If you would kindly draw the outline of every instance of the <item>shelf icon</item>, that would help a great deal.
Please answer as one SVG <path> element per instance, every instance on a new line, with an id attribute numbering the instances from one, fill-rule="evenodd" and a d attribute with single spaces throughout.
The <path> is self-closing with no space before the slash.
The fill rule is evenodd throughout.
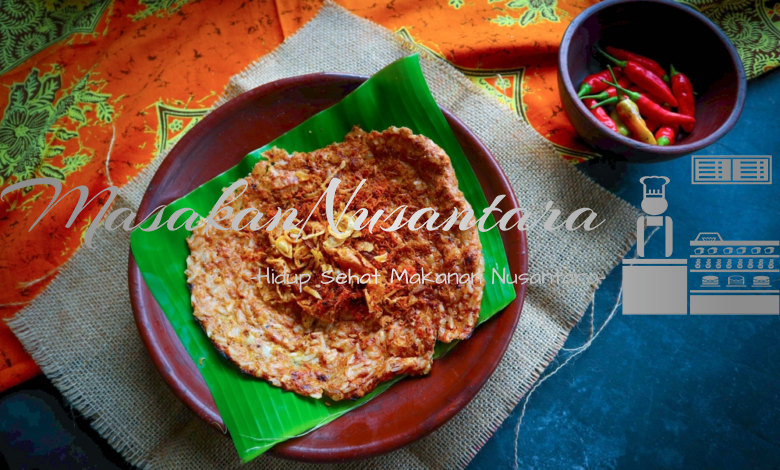
<path id="1" fill-rule="evenodd" d="M 780 314 L 780 290 L 772 288 L 774 273 L 780 272 L 775 265 L 775 258 L 780 258 L 775 252 L 780 244 L 780 240 L 724 240 L 717 232 L 701 232 L 690 244 L 692 249 L 689 261 L 689 272 L 697 277 L 701 275 L 701 284 L 689 290 L 689 309 L 691 315 L 737 314 L 765 314 L 776 315 Z"/>

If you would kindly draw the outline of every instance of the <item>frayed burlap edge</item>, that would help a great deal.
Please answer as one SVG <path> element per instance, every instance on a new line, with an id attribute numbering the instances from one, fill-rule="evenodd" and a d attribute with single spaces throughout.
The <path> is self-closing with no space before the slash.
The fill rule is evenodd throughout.
<path id="1" fill-rule="evenodd" d="M 91 421 L 91 426 L 116 450 L 131 464 L 144 468 L 147 450 L 135 445 L 118 428 L 114 428 L 104 418 L 91 402 L 77 376 L 69 374 L 58 361 L 56 353 L 52 354 L 45 341 L 38 337 L 33 326 L 24 314 L 29 309 L 35 308 L 38 299 L 42 299 L 49 291 L 58 288 L 56 278 L 30 305 L 13 317 L 5 320 L 10 328 L 45 375 L 50 379 L 70 405 Z M 111 209 L 129 208 L 135 212 L 139 206 L 146 188 L 170 150 L 164 150 L 147 165 L 131 182 L 120 188 L 118 196 Z M 100 246 L 111 245 L 128 254 L 130 233 L 119 230 L 112 232 L 99 230 Z M 80 249 L 60 268 L 58 277 L 66 273 L 70 265 L 78 264 L 80 259 L 91 254 L 90 249 Z M 119 274 L 125 276 L 126 269 Z M 127 291 L 127 281 L 124 285 Z"/>

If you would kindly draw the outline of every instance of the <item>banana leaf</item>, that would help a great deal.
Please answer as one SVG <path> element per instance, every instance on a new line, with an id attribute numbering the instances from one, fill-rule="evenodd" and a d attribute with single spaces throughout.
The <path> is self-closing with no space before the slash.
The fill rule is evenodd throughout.
<path id="1" fill-rule="evenodd" d="M 184 228 L 172 232 L 165 227 L 150 232 L 139 230 L 152 224 L 151 219 L 131 233 L 131 249 L 147 285 L 172 325 L 178 337 L 203 375 L 242 461 L 250 461 L 277 443 L 313 430 L 360 406 L 389 388 L 402 377 L 381 384 L 373 392 L 359 400 L 323 403 L 328 399 L 313 399 L 282 390 L 266 382 L 243 373 L 217 351 L 194 318 L 184 271 L 189 251 L 185 241 L 190 233 Z M 263 152 L 275 146 L 290 152 L 309 152 L 342 140 L 355 124 L 367 131 L 382 131 L 391 126 L 406 127 L 433 140 L 450 156 L 461 189 L 478 216 L 488 204 L 475 175 L 431 93 L 423 76 L 417 55 L 413 55 L 396 61 L 377 73 L 339 103 L 309 119 L 294 129 L 248 155 L 237 165 L 167 206 L 162 221 L 178 209 L 190 208 L 205 218 L 221 194 L 222 188 L 249 174 Z M 479 320 L 483 322 L 509 304 L 516 296 L 510 284 L 490 281 L 492 269 L 510 271 L 498 229 L 480 233 L 485 262 L 486 282 Z M 452 344 L 439 344 L 436 350 L 437 357 L 452 348 Z"/>

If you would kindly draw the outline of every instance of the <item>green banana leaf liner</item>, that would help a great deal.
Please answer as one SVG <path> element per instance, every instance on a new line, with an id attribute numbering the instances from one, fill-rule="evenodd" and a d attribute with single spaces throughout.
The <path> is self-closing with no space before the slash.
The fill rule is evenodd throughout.
<path id="1" fill-rule="evenodd" d="M 402 376 L 381 384 L 372 392 L 358 401 L 329 402 L 327 407 L 322 400 L 305 397 L 277 388 L 262 380 L 243 373 L 217 351 L 194 318 L 184 271 L 189 251 L 185 241 L 190 232 L 183 228 L 172 232 L 165 227 L 149 232 L 139 230 L 152 224 L 150 219 L 131 234 L 131 246 L 134 257 L 148 287 L 171 323 L 178 337 L 203 375 L 242 461 L 250 461 L 278 443 L 315 429 L 360 406 L 386 390 Z M 367 131 L 382 131 L 392 126 L 406 127 L 433 140 L 450 155 L 460 188 L 478 216 L 489 206 L 474 172 L 429 90 L 416 54 L 394 62 L 376 74 L 336 105 L 310 118 L 294 129 L 245 157 L 239 164 L 167 206 L 163 220 L 178 209 L 190 208 L 205 218 L 226 187 L 249 174 L 264 152 L 274 146 L 290 152 L 309 152 L 343 140 L 355 124 Z M 499 273 L 509 269 L 500 233 L 495 229 L 480 233 L 485 263 L 486 283 L 479 320 L 483 322 L 509 304 L 516 296 L 511 284 L 492 283 L 489 275 L 494 267 Z M 455 345 L 438 344 L 435 355 L 439 357 Z"/>

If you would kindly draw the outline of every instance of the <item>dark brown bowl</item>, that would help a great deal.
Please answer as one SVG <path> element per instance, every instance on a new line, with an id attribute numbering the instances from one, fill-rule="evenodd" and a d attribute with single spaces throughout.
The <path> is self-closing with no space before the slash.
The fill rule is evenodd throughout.
<path id="1" fill-rule="evenodd" d="M 734 126 L 743 109 L 746 92 L 746 79 L 744 69 L 736 50 L 726 36 L 708 19 L 690 7 L 666 0 L 607 0 L 585 10 L 572 21 L 565 33 L 560 47 L 558 83 L 562 102 L 577 133 L 587 142 L 598 149 L 606 156 L 642 163 L 664 161 L 688 155 L 719 140 Z M 592 47 L 598 43 L 602 48 L 609 46 L 627 49 L 655 60 L 668 70 L 670 64 L 689 77 L 698 96 L 696 100 L 696 124 L 692 133 L 685 135 L 674 145 L 664 147 L 645 144 L 615 133 L 599 123 L 577 96 L 577 90 L 586 76 L 604 69 L 607 65 L 593 54 Z"/>
<path id="2" fill-rule="evenodd" d="M 525 295 L 525 286 L 519 283 L 515 285 L 517 298 L 502 312 L 476 329 L 473 335 L 444 357 L 436 361 L 429 376 L 403 380 L 373 400 L 327 425 L 302 437 L 284 442 L 274 447 L 270 452 L 285 458 L 305 461 L 328 462 L 367 458 L 397 449 L 432 432 L 460 411 L 478 392 L 496 368 L 510 342 L 520 315 Z M 276 81 L 244 93 L 212 112 L 188 132 L 172 150 L 155 175 L 138 210 L 138 220 L 144 219 L 154 207 L 169 203 L 237 164 L 247 153 L 262 146 L 295 127 L 311 116 L 337 103 L 365 81 L 365 77 L 333 74 L 313 74 Z M 129 261 L 129 280 L 131 301 L 140 335 L 160 373 L 176 395 L 204 420 L 222 432 L 225 427 L 207 385 L 148 289 L 131 253 Z M 499 206 L 503 212 L 518 207 L 513 190 L 495 159 L 475 135 L 450 113 L 441 109 L 473 168 L 489 202 L 499 195 L 507 196 Z M 512 274 L 526 273 L 528 268 L 527 243 L 524 231 L 501 231 Z"/>

